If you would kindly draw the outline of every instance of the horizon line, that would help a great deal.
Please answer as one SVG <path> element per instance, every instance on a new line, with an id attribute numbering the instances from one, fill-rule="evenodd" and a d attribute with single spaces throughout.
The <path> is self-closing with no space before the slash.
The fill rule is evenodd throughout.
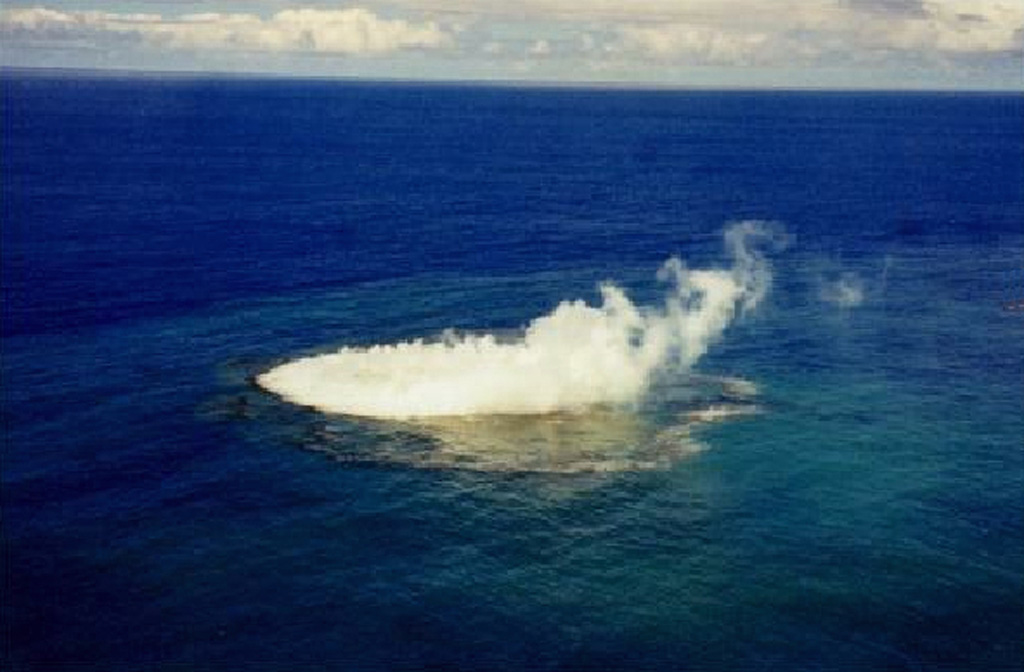
<path id="1" fill-rule="evenodd" d="M 0 65 L 0 75 L 9 73 L 33 76 L 61 76 L 88 78 L 121 78 L 197 80 L 232 79 L 298 81 L 312 81 L 349 83 L 442 86 L 460 86 L 505 88 L 656 92 L 771 92 L 915 94 L 1024 95 L 1024 89 L 940 87 L 910 87 L 906 88 L 858 86 L 727 85 L 687 84 L 646 81 L 626 82 L 620 80 L 594 81 L 494 78 L 426 78 L 288 73 L 255 71 L 162 70 L 123 67 L 103 68 Z"/>

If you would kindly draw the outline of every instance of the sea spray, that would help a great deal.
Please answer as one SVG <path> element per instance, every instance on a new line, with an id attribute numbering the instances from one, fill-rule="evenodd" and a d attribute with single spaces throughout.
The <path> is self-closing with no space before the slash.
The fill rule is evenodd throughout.
<path id="1" fill-rule="evenodd" d="M 779 241 L 778 228 L 766 223 L 748 221 L 730 225 L 723 235 L 732 263 L 731 268 L 690 270 L 677 258 L 668 259 L 657 276 L 669 286 L 663 305 L 654 307 L 635 306 L 621 289 L 609 282 L 600 286 L 601 304 L 593 306 L 581 300 L 562 302 L 550 313 L 534 319 L 513 342 L 503 342 L 491 335 L 460 335 L 448 331 L 441 340 L 430 342 L 422 339 L 363 348 L 345 347 L 334 353 L 299 359 L 274 368 L 258 377 L 257 384 L 289 401 L 330 413 L 387 418 L 406 418 L 492 414 L 541 414 L 562 411 L 574 412 L 601 405 L 618 406 L 639 402 L 658 370 L 670 366 L 688 369 L 719 339 L 738 313 L 754 309 L 767 293 L 771 283 L 770 267 L 763 253 L 765 244 Z"/>

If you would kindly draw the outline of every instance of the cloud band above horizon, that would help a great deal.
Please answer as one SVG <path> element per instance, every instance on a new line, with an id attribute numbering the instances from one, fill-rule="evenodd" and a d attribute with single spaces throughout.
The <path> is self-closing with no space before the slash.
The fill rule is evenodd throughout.
<path id="1" fill-rule="evenodd" d="M 301 74 L 359 73 L 444 79 L 477 72 L 482 79 L 558 79 L 564 81 L 659 81 L 684 85 L 695 78 L 721 78 L 758 85 L 759 81 L 800 83 L 831 75 L 839 88 L 853 80 L 891 82 L 924 80 L 976 83 L 979 88 L 1024 88 L 1024 3 L 1001 0 L 780 0 L 770 3 L 747 0 L 639 0 L 627 6 L 608 0 L 525 0 L 513 7 L 488 0 L 394 0 L 382 6 L 323 5 L 314 1 L 283 9 L 278 1 L 267 13 L 230 11 L 235 5 L 218 3 L 215 11 L 182 14 L 163 2 L 142 3 L 143 9 L 172 8 L 166 11 L 118 12 L 93 9 L 83 0 L 81 5 L 5 7 L 0 14 L 3 65 L 133 67 L 144 66 L 168 69 L 292 71 Z"/>

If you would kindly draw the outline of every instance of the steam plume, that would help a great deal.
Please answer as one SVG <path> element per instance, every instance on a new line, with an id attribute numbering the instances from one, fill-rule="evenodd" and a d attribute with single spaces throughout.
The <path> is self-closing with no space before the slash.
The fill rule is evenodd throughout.
<path id="1" fill-rule="evenodd" d="M 608 282 L 600 286 L 601 304 L 591 306 L 581 300 L 563 302 L 548 314 L 533 319 L 514 342 L 499 342 L 493 335 L 459 335 L 450 332 L 436 342 L 417 340 L 365 348 L 345 347 L 334 353 L 294 360 L 258 376 L 258 384 L 288 401 L 330 413 L 391 418 L 493 414 L 538 414 L 637 403 L 658 371 L 668 366 L 689 368 L 718 340 L 738 313 L 755 309 L 771 288 L 771 272 L 763 253 L 764 244 L 777 240 L 776 228 L 762 222 L 740 222 L 725 229 L 724 242 L 732 261 L 731 268 L 689 270 L 679 258 L 668 259 L 657 275 L 668 287 L 663 304 L 655 307 L 636 306 L 620 288 Z"/>

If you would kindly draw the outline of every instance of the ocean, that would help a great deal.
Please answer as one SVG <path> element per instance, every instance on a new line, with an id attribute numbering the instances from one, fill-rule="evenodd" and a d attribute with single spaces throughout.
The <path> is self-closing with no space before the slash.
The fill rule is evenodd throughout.
<path id="1" fill-rule="evenodd" d="M 2 603 L 3 669 L 662 670 L 1020 670 L 1024 654 L 1024 314 L 1010 308 L 1024 297 L 1024 96 L 1016 94 L 628 90 L 243 78 L 131 76 L 5 71 L 2 80 Z"/>

